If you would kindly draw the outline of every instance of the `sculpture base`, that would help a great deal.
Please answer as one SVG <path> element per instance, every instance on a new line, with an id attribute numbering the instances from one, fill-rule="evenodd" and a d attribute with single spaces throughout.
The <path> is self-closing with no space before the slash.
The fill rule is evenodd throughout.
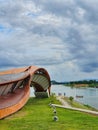
<path id="1" fill-rule="evenodd" d="M 48 98 L 49 96 L 47 92 L 36 92 L 34 93 L 37 98 Z"/>

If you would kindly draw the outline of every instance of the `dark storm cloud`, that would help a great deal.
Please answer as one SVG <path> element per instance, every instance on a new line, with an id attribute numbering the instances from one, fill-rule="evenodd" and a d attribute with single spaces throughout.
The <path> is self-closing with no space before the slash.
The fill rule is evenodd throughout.
<path id="1" fill-rule="evenodd" d="M 91 1 L 87 0 L 83 1 L 85 0 L 78 0 L 80 1 L 77 0 L 77 3 L 80 7 L 81 8 L 85 10 L 85 14 L 84 17 L 87 22 L 90 23 L 95 24 L 93 23 L 97 24 L 98 22 L 98 7 L 97 9 L 98 1 L 96 0 L 95 1 L 89 0 Z"/>

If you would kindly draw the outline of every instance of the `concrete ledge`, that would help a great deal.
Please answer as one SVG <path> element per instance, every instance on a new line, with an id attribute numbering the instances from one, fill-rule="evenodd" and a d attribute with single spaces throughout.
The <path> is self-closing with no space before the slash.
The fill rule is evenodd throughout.
<path id="1" fill-rule="evenodd" d="M 37 98 L 48 98 L 49 97 L 47 92 L 36 92 L 34 93 Z"/>
<path id="2" fill-rule="evenodd" d="M 68 109 L 78 111 L 91 114 L 96 115 L 98 116 L 98 112 L 97 111 L 93 111 L 85 109 L 83 109 L 72 107 L 62 106 L 64 105 L 51 104 L 54 105 L 56 107 Z"/>

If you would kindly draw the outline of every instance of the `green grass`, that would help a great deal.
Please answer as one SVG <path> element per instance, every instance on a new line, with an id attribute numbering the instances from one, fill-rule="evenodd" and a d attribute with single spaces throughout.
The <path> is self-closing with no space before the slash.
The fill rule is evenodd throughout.
<path id="1" fill-rule="evenodd" d="M 49 105 L 50 102 L 54 103 L 58 103 L 58 101 L 56 101 L 54 97 L 50 97 L 52 98 L 40 99 L 34 98 L 30 98 L 26 105 L 19 111 L 16 113 L 2 120 L 0 120 L 0 130 L 98 130 L 98 117 L 96 116 L 91 115 L 76 111 L 73 111 L 61 108 L 56 108 L 57 112 L 57 116 L 59 117 L 59 121 L 55 122 L 54 120 L 53 122 L 53 115 L 54 117 L 53 111 L 53 107 L 52 109 Z"/>

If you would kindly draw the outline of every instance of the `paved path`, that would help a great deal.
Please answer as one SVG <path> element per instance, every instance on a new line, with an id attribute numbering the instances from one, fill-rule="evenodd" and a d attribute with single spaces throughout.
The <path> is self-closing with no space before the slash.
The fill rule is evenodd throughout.
<path id="1" fill-rule="evenodd" d="M 63 97 L 59 96 L 57 98 L 62 104 L 63 105 L 51 104 L 57 107 L 64 108 L 68 109 L 73 110 L 79 111 L 92 114 L 94 115 L 98 115 L 98 112 L 85 109 L 76 108 L 71 106 L 63 99 L 61 98 Z"/>
<path id="2" fill-rule="evenodd" d="M 58 101 L 59 100 L 62 104 L 62 105 L 67 107 L 71 107 L 71 105 L 67 104 L 69 103 L 65 101 L 62 97 L 63 96 L 58 96 L 56 97 Z"/>

